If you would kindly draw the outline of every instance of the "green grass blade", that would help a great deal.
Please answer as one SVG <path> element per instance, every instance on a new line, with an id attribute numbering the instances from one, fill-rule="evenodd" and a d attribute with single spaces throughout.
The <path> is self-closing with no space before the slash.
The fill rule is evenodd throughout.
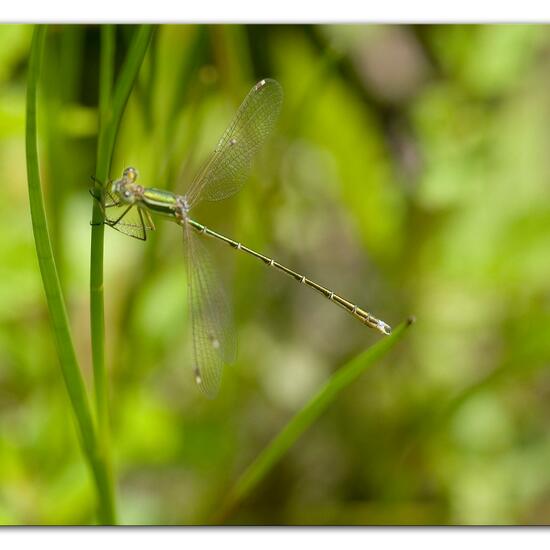
<path id="1" fill-rule="evenodd" d="M 114 93 L 111 98 L 112 83 L 114 68 L 114 27 L 106 26 L 102 28 L 102 41 L 100 87 L 100 132 L 98 140 L 96 175 L 97 180 L 105 182 L 108 178 L 115 142 L 123 112 L 148 46 L 153 30 L 151 26 L 143 26 L 138 29 L 116 85 Z M 102 429 L 106 429 L 108 422 L 107 380 L 104 357 L 104 311 L 103 288 L 103 268 L 104 234 L 103 215 L 98 203 L 94 200 L 92 218 L 90 289 L 92 356 L 93 360 L 98 421 Z"/>
<path id="2" fill-rule="evenodd" d="M 116 83 L 111 102 L 99 108 L 102 115 L 98 145 L 96 176 L 100 181 L 105 181 L 108 177 L 116 138 L 124 110 L 147 50 L 154 28 L 149 25 L 143 25 L 136 30 L 128 53 Z M 102 77 L 106 78 L 113 73 L 106 69 Z M 100 88 L 102 91 L 107 84 L 102 83 Z M 102 92 L 103 96 L 108 92 Z M 102 97 L 104 101 L 108 98 Z"/>
<path id="3" fill-rule="evenodd" d="M 299 411 L 244 472 L 229 495 L 221 512 L 217 517 L 216 523 L 223 521 L 235 506 L 249 495 L 274 466 L 338 395 L 344 389 L 360 376 L 363 372 L 392 349 L 402 337 L 405 331 L 412 323 L 412 319 L 397 327 L 389 337 L 383 339 L 350 361 L 333 374 L 313 398 Z"/>
<path id="4" fill-rule="evenodd" d="M 91 467 L 98 494 L 100 511 L 108 506 L 109 497 L 106 468 L 97 451 L 97 442 L 90 408 L 84 384 L 77 360 L 73 344 L 64 300 L 54 258 L 46 217 L 40 179 L 37 140 L 37 87 L 45 41 L 46 27 L 37 25 L 34 32 L 29 63 L 26 108 L 26 153 L 28 188 L 33 231 L 38 260 L 55 339 L 56 347 L 63 376 L 73 411 L 76 418 L 80 440 L 86 457 Z"/>
<path id="5" fill-rule="evenodd" d="M 104 358 L 105 345 L 104 336 L 103 264 L 104 228 L 102 221 L 102 214 L 98 204 L 94 200 L 92 219 L 93 223 L 91 245 L 90 312 L 92 355 L 98 439 L 98 443 L 101 454 L 107 466 L 107 478 L 109 490 L 108 508 L 103 523 L 116 524 L 116 510 L 115 493 L 110 448 L 110 436 L 108 394 L 108 383 Z M 100 76 L 99 105 L 99 124 L 101 136 L 106 113 L 109 107 L 113 79 L 115 48 L 115 28 L 109 25 L 101 28 Z"/>
<path id="6" fill-rule="evenodd" d="M 103 127 L 104 122 L 107 117 L 107 111 L 111 100 L 114 77 L 115 53 L 115 47 L 116 27 L 112 25 L 102 25 L 100 32 L 100 54 L 99 97 L 99 110 L 100 132 Z"/>
<path id="7" fill-rule="evenodd" d="M 113 91 L 112 86 L 114 71 L 115 30 L 113 26 L 104 26 L 102 30 L 101 38 L 100 99 L 99 113 L 100 119 L 100 128 L 98 140 L 96 175 L 97 180 L 103 182 L 107 181 L 110 170 L 115 141 L 126 104 L 144 58 L 153 30 L 152 26 L 141 26 L 137 29 Z M 114 523 L 116 519 L 113 476 L 111 466 L 110 451 L 108 385 L 105 363 L 105 338 L 103 274 L 104 234 L 103 215 L 98 203 L 93 201 L 90 272 L 90 317 L 95 396 L 98 424 L 98 437 L 102 455 L 108 465 L 108 475 L 111 497 L 111 506 L 108 523 Z"/>

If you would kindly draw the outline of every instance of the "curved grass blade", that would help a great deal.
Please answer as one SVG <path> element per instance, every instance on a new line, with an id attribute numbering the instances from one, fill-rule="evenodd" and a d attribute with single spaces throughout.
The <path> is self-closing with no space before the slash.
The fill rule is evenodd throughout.
<path id="1" fill-rule="evenodd" d="M 368 368 L 392 349 L 402 337 L 406 329 L 414 322 L 412 318 L 397 327 L 391 335 L 381 340 L 365 351 L 357 356 L 335 372 L 311 400 L 300 410 L 259 455 L 241 476 L 229 494 L 225 504 L 215 518 L 214 523 L 222 523 L 235 507 L 248 496 L 305 431 L 321 414 L 336 397 Z"/>
<path id="2" fill-rule="evenodd" d="M 74 349 L 64 300 L 53 254 L 47 223 L 41 186 L 38 160 L 36 108 L 37 86 L 46 33 L 46 26 L 36 26 L 33 37 L 29 65 L 26 110 L 26 157 L 29 198 L 33 230 L 38 260 L 55 339 L 57 352 L 64 380 L 78 427 L 81 445 L 92 470 L 99 501 L 99 517 L 102 522 L 111 523 L 113 518 L 112 494 L 109 483 L 108 469 L 104 460 L 99 452 L 90 408 L 83 380 Z"/>

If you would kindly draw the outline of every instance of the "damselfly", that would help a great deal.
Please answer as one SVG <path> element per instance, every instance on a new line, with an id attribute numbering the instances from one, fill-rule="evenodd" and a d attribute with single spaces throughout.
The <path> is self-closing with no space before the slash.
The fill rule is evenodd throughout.
<path id="1" fill-rule="evenodd" d="M 254 156 L 271 132 L 281 109 L 283 95 L 280 83 L 271 79 L 264 79 L 257 83 L 248 94 L 210 157 L 191 184 L 185 195 L 179 195 L 165 190 L 145 187 L 137 183 L 138 173 L 134 167 L 126 168 L 120 178 L 110 184 L 104 191 L 104 203 L 105 223 L 128 235 L 145 241 L 147 230 L 155 230 L 151 213 L 164 215 L 182 226 L 186 256 L 189 307 L 195 365 L 194 369 L 196 382 L 205 394 L 211 397 L 215 396 L 219 388 L 223 366 L 234 361 L 236 345 L 229 305 L 208 254 L 197 235 L 201 234 L 221 241 L 281 271 L 301 283 L 311 288 L 338 305 L 364 324 L 386 335 L 391 333 L 390 326 L 341 296 L 266 256 L 214 231 L 190 218 L 190 212 L 202 200 L 215 201 L 225 199 L 237 193 L 245 181 Z"/>

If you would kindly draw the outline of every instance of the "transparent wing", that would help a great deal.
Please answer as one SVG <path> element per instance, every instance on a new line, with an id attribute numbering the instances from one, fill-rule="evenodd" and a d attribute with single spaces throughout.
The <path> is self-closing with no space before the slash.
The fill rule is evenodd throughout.
<path id="1" fill-rule="evenodd" d="M 146 240 L 146 231 L 156 229 L 148 211 L 142 209 L 137 206 L 128 205 L 117 202 L 115 198 L 108 192 L 106 192 L 104 209 L 105 221 L 106 224 L 123 233 L 132 237 L 142 240 Z"/>
<path id="2" fill-rule="evenodd" d="M 276 80 L 266 79 L 257 83 L 251 90 L 239 108 L 233 120 L 223 135 L 216 148 L 197 176 L 192 183 L 186 195 L 189 206 L 193 207 L 203 199 L 214 201 L 224 199 L 236 193 L 244 183 L 251 167 L 253 157 L 261 147 L 272 130 L 280 112 L 283 98 L 282 88 Z"/>
<path id="3" fill-rule="evenodd" d="M 215 397 L 219 388 L 224 364 L 229 364 L 234 362 L 236 354 L 236 340 L 232 323 L 231 308 L 221 283 L 218 279 L 208 252 L 199 238 L 186 223 L 184 233 L 188 282 L 188 296 L 195 367 L 195 377 L 201 391 L 211 398 Z"/>

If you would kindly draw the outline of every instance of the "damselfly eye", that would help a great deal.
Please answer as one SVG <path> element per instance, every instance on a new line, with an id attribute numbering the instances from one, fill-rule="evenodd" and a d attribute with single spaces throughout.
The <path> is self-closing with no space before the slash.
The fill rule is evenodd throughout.
<path id="1" fill-rule="evenodd" d="M 130 191 L 126 190 L 123 192 L 123 196 L 126 198 L 130 198 L 131 196 L 131 195 Z"/>
<path id="2" fill-rule="evenodd" d="M 123 177 L 125 177 L 128 181 L 133 182 L 138 178 L 138 172 L 135 168 L 131 167 L 127 167 L 124 171 L 123 173 Z"/>

